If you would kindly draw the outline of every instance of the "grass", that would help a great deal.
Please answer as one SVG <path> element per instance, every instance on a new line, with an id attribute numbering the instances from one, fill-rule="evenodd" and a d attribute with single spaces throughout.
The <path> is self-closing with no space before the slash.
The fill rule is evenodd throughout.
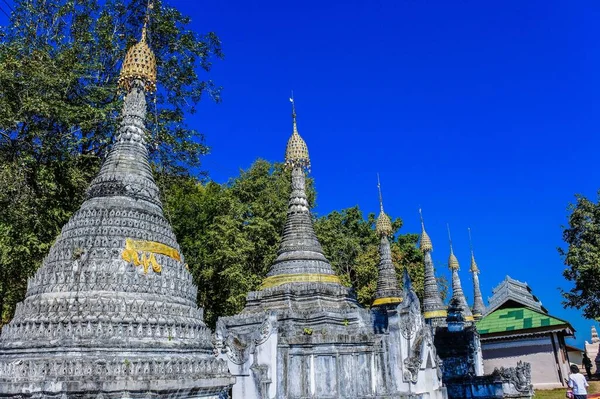
<path id="1" fill-rule="evenodd" d="M 536 390 L 534 397 L 536 399 L 566 399 L 566 388 L 558 388 L 560 389 L 548 390 Z M 588 393 L 591 394 L 600 393 L 600 381 L 589 381 L 590 386 L 588 389 Z"/>

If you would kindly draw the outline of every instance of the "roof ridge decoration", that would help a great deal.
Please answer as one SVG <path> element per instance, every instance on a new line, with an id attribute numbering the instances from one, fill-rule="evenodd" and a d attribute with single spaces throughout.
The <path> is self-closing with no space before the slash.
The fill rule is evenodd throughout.
<path id="1" fill-rule="evenodd" d="M 378 187 L 380 207 L 380 214 L 377 220 L 376 227 L 377 234 L 380 238 L 379 250 L 380 254 L 380 260 L 378 266 L 378 271 L 377 286 L 373 306 L 392 305 L 396 305 L 402 301 L 403 296 L 402 292 L 399 288 L 395 267 L 392 260 L 390 243 L 389 238 L 392 234 L 393 230 L 389 217 L 385 213 L 383 209 L 383 202 L 381 192 L 381 187 L 378 173 Z"/>
<path id="2" fill-rule="evenodd" d="M 419 209 L 422 231 L 420 241 L 420 248 L 424 254 L 424 285 L 423 308 L 424 316 L 427 322 L 433 326 L 444 325 L 447 315 L 447 308 L 442 301 L 437 280 L 435 276 L 435 270 L 432 259 L 431 253 L 433 249 L 432 242 L 425 230 L 423 214 L 420 208 Z"/>
<path id="3" fill-rule="evenodd" d="M 480 287 L 479 276 L 480 271 L 475 261 L 474 252 L 472 243 L 471 230 L 469 226 L 468 230 L 470 247 L 471 253 L 471 263 L 470 272 L 472 273 L 473 283 L 473 290 L 474 294 L 472 312 L 475 319 L 480 319 L 485 312 L 485 307 L 482 296 Z"/>
<path id="4" fill-rule="evenodd" d="M 287 284 L 302 283 L 317 283 L 341 285 L 339 278 L 335 273 L 331 265 L 324 255 L 321 245 L 314 231 L 311 212 L 306 193 L 306 171 L 310 165 L 307 145 L 300 137 L 297 130 L 295 104 L 293 97 L 289 99 L 292 104 L 293 131 L 287 145 L 286 154 L 286 167 L 291 169 L 291 189 L 286 220 L 278 255 L 260 288 L 262 290 Z"/>

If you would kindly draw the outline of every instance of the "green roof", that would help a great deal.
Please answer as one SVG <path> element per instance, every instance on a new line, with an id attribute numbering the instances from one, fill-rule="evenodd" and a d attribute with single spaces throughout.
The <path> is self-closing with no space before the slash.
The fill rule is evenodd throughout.
<path id="1" fill-rule="evenodd" d="M 481 335 L 521 330 L 542 328 L 552 326 L 558 326 L 562 325 L 569 326 L 568 322 L 548 315 L 526 307 L 519 308 L 510 308 L 498 309 L 487 315 L 480 320 L 476 322 L 477 330 Z"/>

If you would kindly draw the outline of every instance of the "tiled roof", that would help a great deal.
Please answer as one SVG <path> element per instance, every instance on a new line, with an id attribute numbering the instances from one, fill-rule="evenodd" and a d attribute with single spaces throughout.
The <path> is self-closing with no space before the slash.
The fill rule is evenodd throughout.
<path id="1" fill-rule="evenodd" d="M 522 330 L 533 329 L 554 326 L 564 326 L 572 329 L 569 323 L 565 321 L 548 315 L 539 311 L 524 307 L 518 308 L 510 308 L 498 309 L 485 316 L 476 323 L 477 329 L 481 335 Z"/>
<path id="2" fill-rule="evenodd" d="M 490 314 L 500 307 L 510 301 L 518 303 L 525 307 L 531 308 L 546 313 L 548 312 L 542 305 L 538 298 L 531 292 L 531 288 L 525 283 L 518 281 L 507 276 L 498 286 L 494 288 L 492 297 L 488 299 L 489 306 L 487 308 L 485 314 Z"/>

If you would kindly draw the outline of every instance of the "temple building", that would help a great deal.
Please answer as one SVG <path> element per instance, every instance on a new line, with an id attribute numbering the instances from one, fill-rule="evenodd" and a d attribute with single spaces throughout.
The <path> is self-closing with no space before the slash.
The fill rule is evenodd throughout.
<path id="1" fill-rule="evenodd" d="M 0 397 L 41 398 L 217 398 L 225 394 L 234 382 L 225 361 L 215 358 L 209 330 L 203 320 L 203 310 L 196 305 L 197 291 L 170 225 L 164 216 L 158 188 L 151 173 L 146 145 L 146 91 L 155 90 L 156 76 L 155 57 L 147 43 L 145 23 L 140 41 L 128 50 L 118 83 L 126 92 L 116 140 L 96 177 L 88 188 L 86 200 L 63 228 L 39 270 L 28 282 L 26 297 L 17 307 L 14 318 L 4 327 L 0 336 Z"/>
<path id="2" fill-rule="evenodd" d="M 294 108 L 293 113 L 293 131 L 286 148 L 286 165 L 291 171 L 291 191 L 282 240 L 276 258 L 259 290 L 248 294 L 245 309 L 238 315 L 220 318 L 217 323 L 216 344 L 220 358 L 225 359 L 236 380 L 233 390 L 233 399 L 276 398 L 361 398 L 370 397 L 393 398 L 409 397 L 420 398 L 445 398 L 445 391 L 441 382 L 441 372 L 429 328 L 424 321 L 417 296 L 412 289 L 406 272 L 404 288 L 400 291 L 392 268 L 389 241 L 392 226 L 382 209 L 376 228 L 380 237 L 380 275 L 373 312 L 380 316 L 372 318 L 372 311 L 361 307 L 350 289 L 342 285 L 325 255 L 313 229 L 312 218 L 305 190 L 306 171 L 310 164 L 307 145 L 298 133 Z"/>
<path id="3" fill-rule="evenodd" d="M 530 362 L 532 383 L 536 389 L 550 389 L 564 386 L 564 380 L 569 376 L 569 359 L 565 339 L 574 335 L 574 329 L 567 321 L 551 316 L 531 290 L 528 285 L 508 277 L 494 289 L 488 308 L 481 319 L 476 323 L 481 339 L 485 372 L 489 373 L 496 368 L 513 364 L 518 360 Z"/>

